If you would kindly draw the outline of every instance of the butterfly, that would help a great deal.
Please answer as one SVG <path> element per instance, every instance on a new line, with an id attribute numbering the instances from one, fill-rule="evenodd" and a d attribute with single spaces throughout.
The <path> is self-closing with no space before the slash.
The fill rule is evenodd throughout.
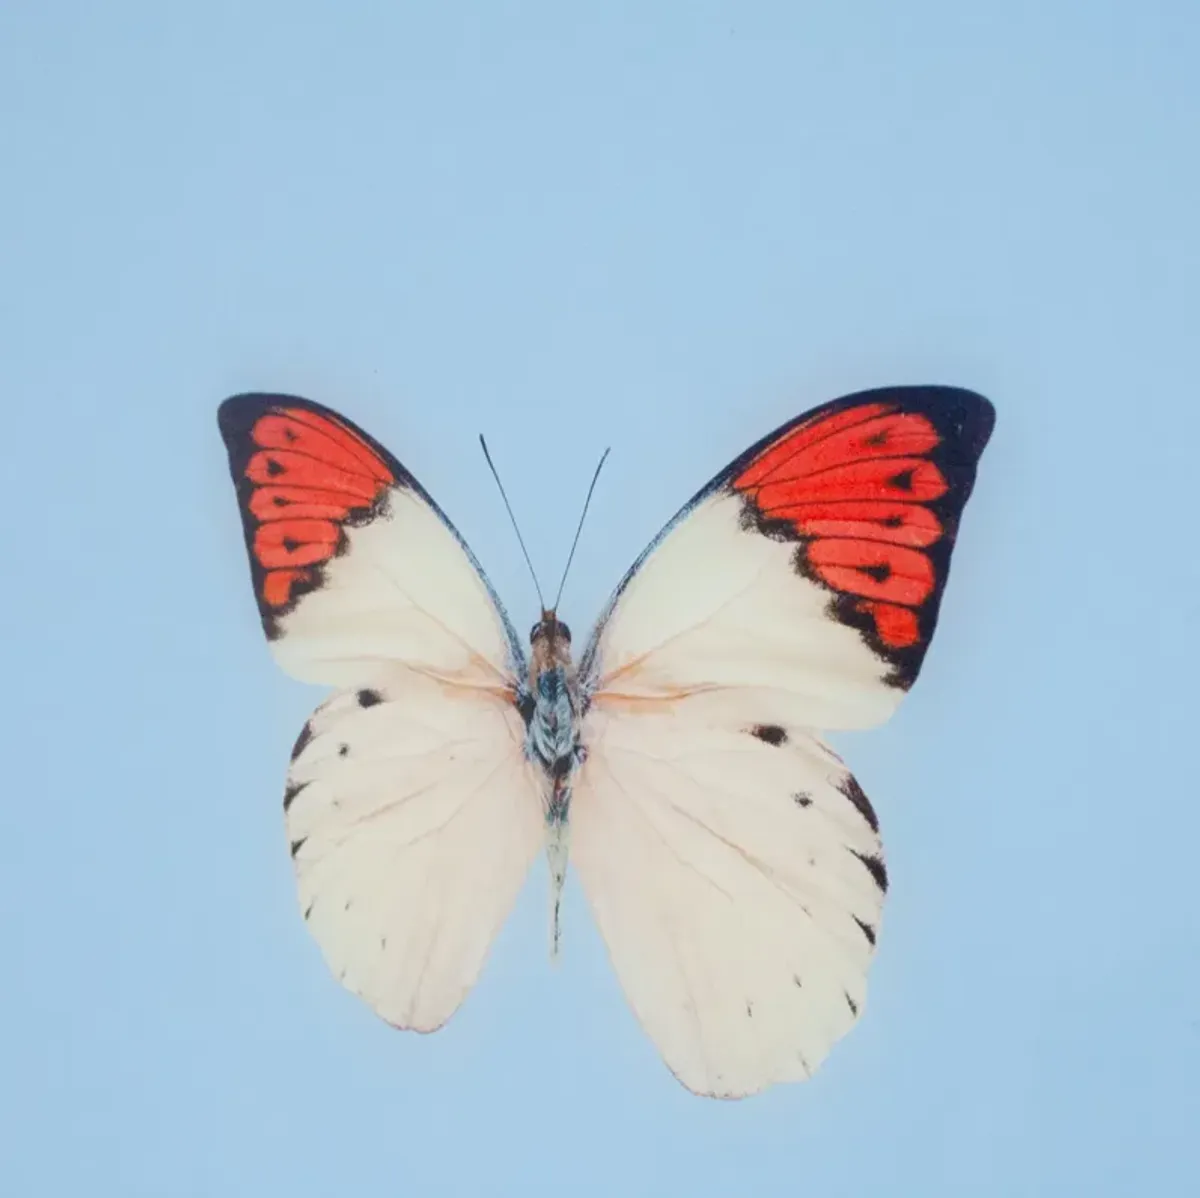
<path id="1" fill-rule="evenodd" d="M 426 490 L 388 450 L 343 415 L 310 400 L 278 394 L 238 394 L 219 407 L 262 626 L 279 666 L 298 679 L 335 688 L 304 726 L 293 748 L 282 804 L 303 917 L 334 975 L 392 1026 L 428 1032 L 444 1024 L 468 994 L 537 854 L 546 852 L 551 877 L 552 943 L 558 948 L 560 897 L 568 867 L 577 874 L 631 1008 L 677 1079 L 697 1094 L 735 1098 L 811 1075 L 861 1014 L 888 881 L 876 811 L 821 732 L 875 726 L 889 717 L 917 676 L 933 635 L 962 511 L 995 420 L 991 403 L 969 390 L 925 385 L 858 392 L 798 416 L 753 445 L 695 494 L 621 579 L 578 657 L 557 610 L 543 608 L 525 646 L 471 550 Z"/>

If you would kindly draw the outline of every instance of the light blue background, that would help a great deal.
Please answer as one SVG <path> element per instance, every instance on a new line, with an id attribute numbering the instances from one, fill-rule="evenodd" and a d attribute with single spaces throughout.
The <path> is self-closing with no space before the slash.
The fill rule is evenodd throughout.
<path id="1" fill-rule="evenodd" d="M 1197 416 L 1199 9 L 1194 3 L 749 3 L 11 3 L 0 8 L 0 401 L 3 405 L 4 788 L 0 806 L 0 1189 L 7 1195 L 446 1195 L 1180 1196 L 1200 1194 L 1200 936 L 1197 912 Z M 913 696 L 886 730 L 839 740 L 882 815 L 893 888 L 866 1017 L 813 1082 L 735 1105 L 694 1099 L 670 1079 L 624 1004 L 578 890 L 570 891 L 563 967 L 546 966 L 544 866 L 539 864 L 476 992 L 447 1029 L 431 1038 L 393 1033 L 331 981 L 297 914 L 279 812 L 286 753 L 317 695 L 275 671 L 259 632 L 214 408 L 240 389 L 292 390 L 339 406 L 387 444 L 435 494 L 481 557 L 523 632 L 536 613 L 530 585 L 474 436 L 487 433 L 539 568 L 552 586 L 596 455 L 614 446 L 562 609 L 580 635 L 631 558 L 691 492 L 753 439 L 804 408 L 859 387 L 902 382 L 956 382 L 993 397 L 999 422 L 966 517 L 937 640 Z"/>

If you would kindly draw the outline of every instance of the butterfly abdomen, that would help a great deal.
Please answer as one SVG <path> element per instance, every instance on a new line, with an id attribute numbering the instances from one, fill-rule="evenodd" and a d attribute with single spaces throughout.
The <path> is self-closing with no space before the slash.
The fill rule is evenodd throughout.
<path id="1" fill-rule="evenodd" d="M 561 901 L 568 861 L 569 813 L 572 775 L 580 760 L 578 704 L 574 681 L 567 664 L 554 664 L 538 670 L 533 681 L 533 705 L 527 732 L 527 756 L 541 766 L 549 779 L 545 809 L 547 858 L 551 876 L 550 911 L 552 960 L 557 958 L 561 939 Z"/>

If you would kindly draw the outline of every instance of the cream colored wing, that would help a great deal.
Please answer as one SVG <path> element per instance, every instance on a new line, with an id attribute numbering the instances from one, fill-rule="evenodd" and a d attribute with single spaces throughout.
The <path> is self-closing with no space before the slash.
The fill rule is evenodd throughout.
<path id="1" fill-rule="evenodd" d="M 347 419 L 317 404 L 291 396 L 245 395 L 226 401 L 220 412 L 263 626 L 278 662 L 296 678 L 341 687 L 313 716 L 296 744 L 283 803 L 302 912 L 333 973 L 384 1018 L 397 1026 L 432 1031 L 452 1014 L 478 976 L 493 937 L 510 909 L 541 842 L 544 776 L 529 767 L 524 751 L 524 723 L 517 708 L 526 666 L 512 627 L 466 545 L 425 491 L 390 453 Z"/>
<path id="2" fill-rule="evenodd" d="M 593 710 L 586 725 L 589 751 L 572 799 L 572 859 L 628 999 L 673 1073 L 693 1092 L 722 1097 L 741 1097 L 777 1082 L 807 1078 L 864 1008 L 866 975 L 876 942 L 887 878 L 874 813 L 856 782 L 832 752 L 811 735 L 740 726 L 735 712 L 726 726 L 693 723 L 686 713 Z"/>
<path id="3" fill-rule="evenodd" d="M 314 714 L 300 737 L 289 773 L 285 801 L 287 831 L 303 915 L 335 977 L 393 1025 L 428 1032 L 444 1024 L 476 981 L 493 938 L 509 912 L 543 840 L 541 774 L 524 758 L 524 725 L 515 708 L 483 692 L 451 686 L 410 671 L 378 674 L 372 687 L 336 694 Z"/>
<path id="4" fill-rule="evenodd" d="M 887 880 L 875 816 L 853 777 L 821 741 L 817 730 L 867 727 L 889 717 L 916 676 L 933 633 L 959 519 L 994 420 L 991 405 L 972 393 L 946 388 L 898 388 L 849 396 L 798 418 L 752 447 L 697 495 L 634 566 L 614 596 L 582 660 L 584 750 L 571 805 L 572 858 L 629 1001 L 670 1067 L 685 1085 L 700 1093 L 734 1097 L 811 1074 L 861 1011 Z"/>

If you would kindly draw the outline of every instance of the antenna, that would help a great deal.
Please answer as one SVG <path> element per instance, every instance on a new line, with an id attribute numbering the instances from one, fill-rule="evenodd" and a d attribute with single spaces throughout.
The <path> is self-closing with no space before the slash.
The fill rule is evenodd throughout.
<path id="1" fill-rule="evenodd" d="M 557 593 L 553 610 L 557 610 L 568 573 L 577 547 L 584 522 L 597 481 L 602 467 L 611 450 L 610 447 L 605 449 L 596 468 L 586 497 L 567 561 Z"/>
<path id="2" fill-rule="evenodd" d="M 480 433 L 480 442 L 487 462 L 499 489 L 504 503 L 532 578 L 542 610 L 546 610 L 539 583 L 530 558 L 502 483 L 494 465 L 483 435 Z"/>

